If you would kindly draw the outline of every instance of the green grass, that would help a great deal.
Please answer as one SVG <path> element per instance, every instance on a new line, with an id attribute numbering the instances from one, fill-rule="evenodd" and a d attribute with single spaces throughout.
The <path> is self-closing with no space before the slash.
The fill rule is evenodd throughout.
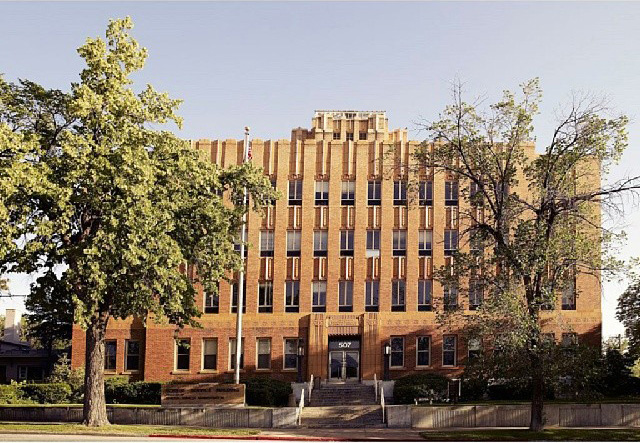
<path id="1" fill-rule="evenodd" d="M 425 431 L 420 434 L 425 440 L 432 441 L 636 441 L 640 440 L 640 429 L 549 429 L 539 432 L 533 432 L 523 429 L 501 429 L 499 430 L 438 431 Z"/>
<path id="2" fill-rule="evenodd" d="M 80 424 L 40 424 L 26 423 L 0 422 L 0 433 L 56 434 L 87 434 L 110 435 L 137 436 L 146 436 L 154 434 L 173 435 L 217 435 L 221 436 L 230 435 L 255 435 L 261 431 L 249 429 L 222 429 L 167 426 L 131 425 L 110 425 L 97 428 L 84 426 Z"/>

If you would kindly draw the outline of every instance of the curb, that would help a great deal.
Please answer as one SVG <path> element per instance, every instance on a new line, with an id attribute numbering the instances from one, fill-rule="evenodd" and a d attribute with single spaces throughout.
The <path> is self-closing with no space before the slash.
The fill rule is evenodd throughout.
<path id="1" fill-rule="evenodd" d="M 313 437 L 290 435 L 285 436 L 277 435 L 213 435 L 173 434 L 151 434 L 147 437 L 175 438 L 178 439 L 214 439 L 237 440 L 253 440 L 288 441 L 350 441 L 345 439 L 341 439 L 324 437 Z"/>

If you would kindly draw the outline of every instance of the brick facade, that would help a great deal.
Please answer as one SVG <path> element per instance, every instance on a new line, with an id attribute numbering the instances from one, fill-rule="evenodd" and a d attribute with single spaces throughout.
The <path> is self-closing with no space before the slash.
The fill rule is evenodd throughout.
<path id="1" fill-rule="evenodd" d="M 429 206 L 414 202 L 394 205 L 394 182 L 404 178 L 399 170 L 389 175 L 391 165 L 409 162 L 411 153 L 420 143 L 407 140 L 407 130 L 389 131 L 384 112 L 349 112 L 317 111 L 312 121 L 313 130 L 293 129 L 291 140 L 252 141 L 252 162 L 262 167 L 282 193 L 282 198 L 262 217 L 252 212 L 248 219 L 248 252 L 246 282 L 246 313 L 244 317 L 244 372 L 249 375 L 262 373 L 294 382 L 297 374 L 296 368 L 284 369 L 284 339 L 299 338 L 306 351 L 301 364 L 305 380 L 311 375 L 326 379 L 330 374 L 329 341 L 335 338 L 360 341 L 358 376 L 364 379 L 381 378 L 383 371 L 383 346 L 393 337 L 405 337 L 402 364 L 390 369 L 392 379 L 415 371 L 434 370 L 449 374 L 461 372 L 467 353 L 466 342 L 458 329 L 447 330 L 438 324 L 434 311 L 421 311 L 418 307 L 418 281 L 431 279 L 433 270 L 445 263 L 444 230 L 462 230 L 464 221 L 457 218 L 458 206 L 445 203 L 445 176 L 433 176 L 433 201 Z M 181 379 L 198 380 L 227 380 L 232 378 L 229 360 L 229 338 L 234 338 L 236 315 L 231 312 L 232 287 L 226 282 L 220 282 L 218 313 L 205 313 L 201 318 L 202 329 L 186 328 L 178 332 L 174 327 L 136 320 L 110 321 L 106 339 L 116 339 L 116 369 L 108 373 L 129 375 L 134 379 L 164 381 Z M 576 332 L 582 341 L 599 345 L 601 331 L 600 284 L 597 276 L 578 275 L 576 287 L 578 296 L 575 310 L 562 310 L 560 300 L 553 311 L 544 312 L 545 328 L 560 340 L 563 332 Z M 192 146 L 210 154 L 211 160 L 225 168 L 242 161 L 244 142 L 233 140 L 216 141 L 198 140 Z M 138 371 L 125 371 L 125 340 L 137 340 L 140 345 L 140 362 Z M 77 325 L 73 329 L 73 367 L 84 366 L 84 332 Z M 177 370 L 175 338 L 190 338 L 188 370 Z M 286 281 L 299 281 L 299 312 L 288 312 L 286 305 Z M 455 365 L 443 366 L 443 335 L 456 335 Z M 217 338 L 217 356 L 207 361 L 216 361 L 216 369 L 204 369 L 203 339 Z M 313 282 L 326 282 L 325 312 L 313 312 Z M 259 285 L 266 282 L 273 284 L 271 312 L 259 312 Z M 417 336 L 430 336 L 429 365 L 417 365 Z M 261 338 L 270 338 L 270 355 L 261 362 L 269 361 L 269 369 L 258 369 L 257 340 Z M 366 307 L 365 291 L 367 281 L 379 282 L 378 310 Z M 392 281 L 406 282 L 405 306 L 392 306 Z M 379 257 L 368 257 L 367 248 L 367 230 L 379 230 Z M 340 282 L 352 281 L 352 309 L 339 305 Z M 432 255 L 419 255 L 419 230 L 432 231 Z M 300 256 L 288 256 L 287 239 L 287 231 L 300 231 Z M 326 256 L 314 257 L 314 231 L 325 231 L 327 235 Z M 394 257 L 394 231 L 406 231 L 406 254 Z M 260 231 L 273 231 L 273 252 L 262 254 L 260 248 Z M 302 180 L 301 205 L 289 200 L 289 181 Z M 328 181 L 328 203 L 316 205 L 316 181 Z M 380 180 L 379 205 L 369 205 L 368 190 L 370 180 Z M 341 251 L 341 231 L 353 230 L 353 253 Z M 342 199 L 343 181 L 354 181 L 355 197 L 352 205 Z M 432 300 L 442 300 L 444 288 L 432 279 Z M 469 314 L 469 299 L 461 291 L 457 301 Z M 197 302 L 204 308 L 205 298 L 200 287 Z M 460 241 L 461 250 L 469 246 Z"/>

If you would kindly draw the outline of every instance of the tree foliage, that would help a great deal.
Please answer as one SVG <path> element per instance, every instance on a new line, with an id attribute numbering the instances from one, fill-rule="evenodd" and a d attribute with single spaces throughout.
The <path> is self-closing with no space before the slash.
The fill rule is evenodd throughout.
<path id="1" fill-rule="evenodd" d="M 180 102 L 148 85 L 138 93 L 132 87 L 131 74 L 143 68 L 148 53 L 130 36 L 131 19 L 110 20 L 105 38 L 89 38 L 77 51 L 87 64 L 69 93 L 48 91 L 32 83 L 4 84 L 0 121 L 2 133 L 3 170 L 10 169 L 12 178 L 3 181 L 2 208 L 9 222 L 3 228 L 2 265 L 15 272 L 44 273 L 32 289 L 30 303 L 49 309 L 59 294 L 69 294 L 76 323 L 87 329 L 87 351 L 85 393 L 85 423 L 98 426 L 107 423 L 103 386 L 104 333 L 109 318 L 143 317 L 175 324 L 196 326 L 200 312 L 194 301 L 194 284 L 199 282 L 212 294 L 217 290 L 217 280 L 229 277 L 229 271 L 239 269 L 241 260 L 234 251 L 234 241 L 244 213 L 249 209 L 232 203 L 245 186 L 256 210 L 276 197 L 269 181 L 250 163 L 222 170 L 167 129 L 156 129 L 170 123 L 182 125 L 176 112 Z M 196 266 L 197 274 L 192 280 L 179 269 L 185 262 Z"/>

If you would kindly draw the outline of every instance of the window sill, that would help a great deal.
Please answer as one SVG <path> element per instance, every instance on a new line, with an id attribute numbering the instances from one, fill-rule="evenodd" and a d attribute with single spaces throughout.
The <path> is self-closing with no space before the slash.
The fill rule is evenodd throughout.
<path id="1" fill-rule="evenodd" d="M 297 368 L 288 368 L 286 369 L 282 369 L 281 372 L 297 372 Z"/>
<path id="2" fill-rule="evenodd" d="M 404 367 L 391 367 L 388 369 L 393 370 L 399 370 L 397 371 L 403 370 L 407 370 L 407 368 L 403 366 Z"/>
<path id="3" fill-rule="evenodd" d="M 217 374 L 218 372 L 218 370 L 208 369 L 204 369 L 197 372 L 199 374 Z"/>
<path id="4" fill-rule="evenodd" d="M 429 370 L 433 370 L 433 367 L 430 365 L 426 366 L 417 366 L 416 365 L 415 370 L 420 371 Z"/>
<path id="5" fill-rule="evenodd" d="M 104 370 L 104 375 L 117 375 L 117 371 L 115 370 Z"/>
<path id="6" fill-rule="evenodd" d="M 191 371 L 189 370 L 174 370 L 169 373 L 172 375 L 186 375 L 191 374 Z"/>
<path id="7" fill-rule="evenodd" d="M 122 374 L 125 375 L 139 374 L 140 372 L 140 370 L 129 370 L 127 371 L 123 371 Z"/>
<path id="8" fill-rule="evenodd" d="M 261 373 L 271 373 L 272 371 L 272 369 L 271 368 L 265 369 L 267 368 L 263 369 L 259 369 L 257 367 L 255 371 Z"/>

